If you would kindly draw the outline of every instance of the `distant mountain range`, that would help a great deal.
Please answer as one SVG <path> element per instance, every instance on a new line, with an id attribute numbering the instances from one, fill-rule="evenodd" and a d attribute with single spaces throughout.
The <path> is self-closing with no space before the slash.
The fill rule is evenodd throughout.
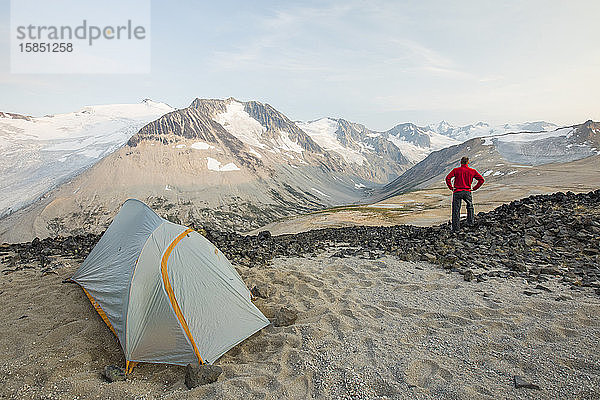
<path id="1" fill-rule="evenodd" d="M 169 218 L 184 223 L 247 231 L 283 217 L 331 206 L 365 201 L 370 195 L 383 196 L 407 188 L 405 184 L 393 185 L 434 155 L 452 148 L 463 148 L 462 139 L 495 133 L 495 137 L 476 141 L 482 146 L 519 157 L 531 154 L 528 145 L 516 146 L 501 138 L 506 131 L 514 128 L 534 131 L 539 129 L 556 128 L 554 124 L 540 122 L 490 127 L 483 123 L 456 128 L 446 123 L 423 127 L 410 123 L 399 124 L 386 131 L 372 131 L 363 125 L 342 119 L 326 118 L 306 122 L 293 121 L 270 105 L 254 101 L 243 102 L 229 99 L 196 99 L 186 108 L 175 110 L 167 105 L 146 100 L 139 104 L 86 107 L 75 113 L 37 118 L 8 114 L 0 115 L 0 149 L 5 154 L 0 160 L 0 169 L 7 178 L 3 183 L 0 205 L 0 240 L 14 241 L 60 234 L 70 234 L 104 229 L 125 199 L 136 196 Z M 585 152 L 573 144 L 564 157 L 584 156 Z M 544 159 L 540 153 L 538 159 L 544 161 L 559 159 L 551 154 Z M 542 139 L 543 134 L 532 134 Z"/>
<path id="2" fill-rule="evenodd" d="M 559 127 L 555 124 L 544 121 L 530 122 L 511 124 L 490 125 L 484 122 L 480 122 L 463 126 L 454 126 L 442 120 L 439 124 L 432 125 L 428 125 L 427 128 L 439 134 L 443 135 L 461 142 L 474 138 L 494 135 L 498 135 L 511 132 L 533 132 L 552 131 Z"/>
<path id="3" fill-rule="evenodd" d="M 488 182 L 510 176 L 516 178 L 532 166 L 554 163 L 558 166 L 562 163 L 566 163 L 590 157 L 600 158 L 600 123 L 589 120 L 582 124 L 541 132 L 506 133 L 480 138 L 474 138 L 432 153 L 393 181 L 375 191 L 369 201 L 380 201 L 411 190 L 422 189 L 442 184 L 445 176 L 450 170 L 459 165 L 461 156 L 468 156 L 471 160 L 470 165 L 480 171 Z"/>

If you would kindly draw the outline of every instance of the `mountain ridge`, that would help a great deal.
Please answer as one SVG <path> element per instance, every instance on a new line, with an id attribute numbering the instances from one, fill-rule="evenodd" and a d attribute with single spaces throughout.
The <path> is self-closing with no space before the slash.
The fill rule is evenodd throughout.
<path id="1" fill-rule="evenodd" d="M 148 202 L 168 217 L 184 223 L 201 223 L 218 228 L 228 227 L 241 231 L 254 229 L 279 218 L 338 205 L 360 203 L 383 190 L 413 168 L 417 162 L 450 144 L 461 145 L 458 141 L 412 123 L 398 124 L 385 131 L 373 131 L 361 124 L 342 119 L 324 118 L 307 122 L 293 121 L 270 105 L 256 101 L 241 102 L 232 97 L 225 99 L 194 99 L 188 107 L 175 110 L 170 107 L 162 109 L 160 116 L 146 123 L 111 153 L 83 173 L 43 195 L 41 200 L 8 219 L 0 219 L 0 237 L 8 237 L 10 229 L 21 222 L 23 235 L 44 236 L 61 234 L 84 229 L 101 229 L 127 197 L 136 197 Z M 529 149 L 524 146 L 516 148 L 502 141 L 501 134 L 489 139 L 480 139 L 477 145 L 494 152 L 494 158 L 504 154 L 526 156 Z M 109 110 L 111 106 L 83 107 L 77 114 L 85 117 Z M 581 156 L 585 152 L 573 141 L 572 150 L 565 152 L 565 157 Z M 143 105 L 163 104 L 144 99 Z"/>
<path id="2" fill-rule="evenodd" d="M 381 201 L 396 195 L 416 189 L 423 189 L 433 182 L 439 182 L 451 169 L 455 167 L 462 156 L 469 156 L 471 165 L 479 170 L 485 178 L 489 175 L 498 176 L 517 174 L 519 168 L 535 165 L 569 162 L 600 155 L 600 123 L 589 120 L 581 124 L 563 127 L 547 132 L 523 132 L 507 133 L 491 136 L 471 139 L 459 144 L 433 152 L 393 181 L 378 189 L 369 200 L 374 201 Z M 547 153 L 541 155 L 535 152 L 536 147 Z"/>

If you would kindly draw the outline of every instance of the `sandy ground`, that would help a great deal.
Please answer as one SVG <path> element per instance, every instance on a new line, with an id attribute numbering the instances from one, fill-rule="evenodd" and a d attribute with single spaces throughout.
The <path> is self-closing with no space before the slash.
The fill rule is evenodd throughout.
<path id="1" fill-rule="evenodd" d="M 100 376 L 103 367 L 110 364 L 124 365 L 124 358 L 116 339 L 98 316 L 79 287 L 60 282 L 72 274 L 78 266 L 74 260 L 58 260 L 65 265 L 54 274 L 43 275 L 39 269 L 27 269 L 0 276 L 0 306 L 4 314 L 0 322 L 0 398 L 17 399 L 149 399 L 160 398 L 255 399 L 305 398 L 478 399 L 515 398 L 519 399 L 600 398 L 600 298 L 587 290 L 571 290 L 553 281 L 545 283 L 552 291 L 528 297 L 522 292 L 531 287 L 526 282 L 496 278 L 482 283 L 466 282 L 457 274 L 447 274 L 431 264 L 402 262 L 390 257 L 377 260 L 330 257 L 331 252 L 310 258 L 277 259 L 268 267 L 240 268 L 240 273 L 249 286 L 263 282 L 270 284 L 273 292 L 267 299 L 258 299 L 257 304 L 269 318 L 283 305 L 298 310 L 299 317 L 294 325 L 286 327 L 269 326 L 233 349 L 216 362 L 225 370 L 216 383 L 188 391 L 184 385 L 184 367 L 141 363 L 126 382 L 107 383 Z M 519 375 L 541 387 L 541 391 L 514 388 L 513 375 Z M 571 300 L 557 301 L 565 293 Z"/>

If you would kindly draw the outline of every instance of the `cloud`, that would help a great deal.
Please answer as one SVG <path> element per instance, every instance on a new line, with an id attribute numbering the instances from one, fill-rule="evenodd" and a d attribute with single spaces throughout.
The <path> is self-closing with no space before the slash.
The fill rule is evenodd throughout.
<path id="1" fill-rule="evenodd" d="M 312 79 L 328 81 L 359 81 L 374 75 L 396 76 L 398 72 L 455 79 L 476 79 L 448 56 L 418 41 L 400 33 L 395 28 L 402 18 L 396 15 L 390 16 L 389 5 L 374 6 L 360 1 L 317 7 L 295 7 L 276 11 L 271 15 L 262 17 L 258 24 L 258 30 L 251 35 L 238 39 L 230 49 L 213 51 L 210 58 L 214 68 L 243 71 L 268 71 L 300 75 L 308 79 L 307 73 L 312 74 Z M 395 20 L 396 24 L 382 23 L 389 19 Z"/>

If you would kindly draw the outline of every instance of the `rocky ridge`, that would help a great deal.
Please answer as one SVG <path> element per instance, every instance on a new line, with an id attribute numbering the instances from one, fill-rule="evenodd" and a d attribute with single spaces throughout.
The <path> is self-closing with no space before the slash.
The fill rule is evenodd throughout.
<path id="1" fill-rule="evenodd" d="M 20 119 L 27 120 L 31 120 L 32 118 L 33 117 L 14 113 L 6 112 L 0 112 L 0 118 Z"/>
<path id="2" fill-rule="evenodd" d="M 542 283 L 557 277 L 572 288 L 591 287 L 600 295 L 600 189 L 587 193 L 575 194 L 571 192 L 532 196 L 503 205 L 488 213 L 478 213 L 474 226 L 466 226 L 457 234 L 452 234 L 447 224 L 431 227 L 400 225 L 389 227 L 358 227 L 316 230 L 294 235 L 272 236 L 267 230 L 254 236 L 244 236 L 236 233 L 196 228 L 225 253 L 232 262 L 252 267 L 263 265 L 276 257 L 311 255 L 329 249 L 335 249 L 334 257 L 357 256 L 373 260 L 387 254 L 409 261 L 422 260 L 436 264 L 447 271 L 460 273 L 468 281 L 484 281 L 492 277 L 525 279 L 538 285 L 538 290 L 547 290 Z M 0 247 L 4 275 L 23 268 L 39 268 L 43 274 L 61 266 L 53 260 L 55 255 L 83 260 L 102 235 L 89 234 L 80 236 L 51 238 L 18 244 L 5 244 Z"/>

